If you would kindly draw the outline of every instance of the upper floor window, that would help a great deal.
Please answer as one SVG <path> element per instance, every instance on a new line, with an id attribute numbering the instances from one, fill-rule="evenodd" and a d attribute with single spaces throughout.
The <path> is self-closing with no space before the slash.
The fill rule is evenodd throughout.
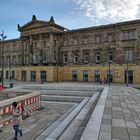
<path id="1" fill-rule="evenodd" d="M 88 63 L 89 59 L 89 53 L 88 52 L 84 52 L 83 55 L 83 61 L 85 64 Z"/>
<path id="2" fill-rule="evenodd" d="M 74 39 L 73 41 L 74 45 L 77 45 L 77 39 Z"/>
<path id="3" fill-rule="evenodd" d="M 64 53 L 63 56 L 63 60 L 64 64 L 67 64 L 68 60 L 68 56 L 67 53 Z"/>
<path id="4" fill-rule="evenodd" d="M 28 44 L 26 42 L 26 50 L 28 50 Z"/>
<path id="5" fill-rule="evenodd" d="M 46 41 L 44 41 L 43 44 L 44 47 L 46 47 Z"/>
<path id="6" fill-rule="evenodd" d="M 125 60 L 128 61 L 132 61 L 134 57 L 134 54 L 132 53 L 134 53 L 132 49 L 127 49 L 129 50 L 125 50 Z"/>
<path id="7" fill-rule="evenodd" d="M 48 54 L 47 50 L 44 50 L 43 53 L 43 63 L 47 63 L 48 61 Z"/>
<path id="8" fill-rule="evenodd" d="M 123 40 L 136 39 L 136 30 L 126 30 L 128 31 L 123 31 Z"/>
<path id="9" fill-rule="evenodd" d="M 34 48 L 37 48 L 37 42 L 34 42 Z"/>
<path id="10" fill-rule="evenodd" d="M 96 64 L 100 64 L 100 58 L 101 60 L 100 55 L 100 51 L 96 51 L 95 54 L 95 60 Z"/>
<path id="11" fill-rule="evenodd" d="M 108 42 L 112 42 L 113 40 L 113 36 L 114 35 L 110 34 L 108 36 Z"/>
<path id="12" fill-rule="evenodd" d="M 78 62 L 78 54 L 76 53 L 74 53 L 74 64 L 77 64 Z"/>
<path id="13" fill-rule="evenodd" d="M 64 41 L 64 46 L 68 45 L 67 44 L 67 41 L 65 39 Z"/>
<path id="14" fill-rule="evenodd" d="M 56 51 L 54 51 L 53 57 L 53 61 L 56 62 Z"/>
<path id="15" fill-rule="evenodd" d="M 96 36 L 95 37 L 95 41 L 96 43 L 100 43 L 100 36 L 98 35 Z"/>
<path id="16" fill-rule="evenodd" d="M 113 62 L 113 51 L 109 51 L 108 56 L 108 60 L 109 62 Z"/>
<path id="17" fill-rule="evenodd" d="M 54 40 L 54 46 L 58 45 L 57 44 L 56 40 Z"/>
<path id="18" fill-rule="evenodd" d="M 34 53 L 33 54 L 33 63 L 38 63 L 38 53 L 36 52 Z"/>
<path id="19" fill-rule="evenodd" d="M 84 44 L 87 44 L 88 42 L 88 38 L 86 36 L 84 39 Z"/>

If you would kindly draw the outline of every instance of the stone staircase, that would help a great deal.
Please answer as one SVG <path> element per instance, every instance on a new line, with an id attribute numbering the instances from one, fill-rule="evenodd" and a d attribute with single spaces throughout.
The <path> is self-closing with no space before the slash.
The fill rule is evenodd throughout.
<path id="1" fill-rule="evenodd" d="M 40 90 L 42 94 L 41 100 L 44 102 L 57 102 L 61 104 L 62 103 L 70 103 L 74 105 L 46 129 L 40 134 L 37 136 L 35 140 L 57 140 L 55 139 L 64 140 L 78 140 L 82 139 L 83 140 L 88 139 L 97 140 L 100 128 L 102 117 L 103 112 L 108 89 L 107 87 L 103 89 L 102 87 L 94 87 L 90 86 L 84 87 L 77 86 L 73 87 L 69 86 L 44 86 L 44 85 L 40 87 L 32 86 L 25 86 L 22 88 L 27 89 L 36 90 Z M 96 119 L 97 123 L 95 121 Z"/>

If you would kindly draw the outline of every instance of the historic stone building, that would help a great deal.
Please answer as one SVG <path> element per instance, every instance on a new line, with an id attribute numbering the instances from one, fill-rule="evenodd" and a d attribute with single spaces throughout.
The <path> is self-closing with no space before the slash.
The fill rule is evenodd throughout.
<path id="1" fill-rule="evenodd" d="M 140 20 L 128 21 L 119 23 L 100 26 L 78 29 L 73 30 L 69 30 L 55 23 L 55 22 L 52 16 L 49 22 L 37 20 L 35 15 L 33 15 L 32 20 L 26 24 L 22 26 L 18 25 L 18 30 L 21 34 L 20 38 L 5 41 L 3 47 L 3 55 L 1 50 L 1 56 L 0 63 L 4 62 L 4 78 L 7 79 L 11 78 L 14 79 L 28 81 L 83 81 L 99 82 L 100 80 L 105 81 L 109 81 L 115 83 L 140 83 L 140 77 L 139 79 L 140 71 Z"/>

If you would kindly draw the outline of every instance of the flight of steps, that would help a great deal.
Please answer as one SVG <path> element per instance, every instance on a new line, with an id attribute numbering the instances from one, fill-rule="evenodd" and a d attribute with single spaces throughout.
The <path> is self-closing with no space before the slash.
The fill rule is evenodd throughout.
<path id="1" fill-rule="evenodd" d="M 35 86 L 25 86 L 24 89 L 40 90 L 42 94 L 41 98 L 43 103 L 44 102 L 56 102 L 61 104 L 62 103 L 70 103 L 74 105 L 68 110 L 59 118 L 54 122 L 38 136 L 35 140 L 57 140 L 55 139 L 64 140 L 78 140 L 82 139 L 83 140 L 88 139 L 88 140 L 92 139 L 97 140 L 100 128 L 103 113 L 105 102 L 107 96 L 108 90 L 108 88 L 87 86 L 86 87 L 80 86 L 62 86 L 58 85 L 60 86 L 43 86 L 39 87 Z"/>

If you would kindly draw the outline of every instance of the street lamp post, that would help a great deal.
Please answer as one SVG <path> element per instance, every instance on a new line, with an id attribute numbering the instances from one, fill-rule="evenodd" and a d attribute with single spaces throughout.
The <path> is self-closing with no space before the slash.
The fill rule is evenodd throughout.
<path id="1" fill-rule="evenodd" d="M 110 58 L 108 64 L 109 62 L 109 67 L 108 76 L 109 74 L 108 79 L 108 83 L 110 86 Z"/>
<path id="2" fill-rule="evenodd" d="M 109 48 L 108 53 L 109 51 L 108 56 L 108 63 L 109 67 L 108 76 L 108 83 L 110 86 L 110 58 L 111 46 L 110 48 L 111 44 L 111 41 L 109 37 Z"/>
<path id="3" fill-rule="evenodd" d="M 59 57 L 58 54 L 59 56 L 58 52 L 59 54 L 58 47 L 58 43 L 57 45 L 57 49 L 56 53 L 57 57 L 56 60 L 57 58 L 57 84 L 58 82 L 58 66 L 59 62 L 58 61 Z"/>
<path id="4" fill-rule="evenodd" d="M 128 59 L 127 61 L 127 66 L 126 77 L 126 81 L 128 87 L 128 81 L 129 83 L 128 78 Z"/>
<path id="5" fill-rule="evenodd" d="M 1 52 L 2 56 L 1 54 L 1 66 L 2 70 L 1 72 L 1 76 L 2 88 L 4 85 L 4 75 L 3 77 L 4 73 L 4 41 L 7 37 L 4 35 L 4 31 L 2 29 L 1 38 L 1 48 L 2 46 Z"/>

